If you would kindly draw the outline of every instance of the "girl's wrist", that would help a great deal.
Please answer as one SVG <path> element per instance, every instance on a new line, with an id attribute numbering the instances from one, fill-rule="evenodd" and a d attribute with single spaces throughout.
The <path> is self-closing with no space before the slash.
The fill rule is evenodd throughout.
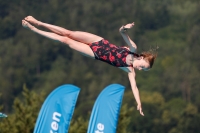
<path id="1" fill-rule="evenodd" d="M 124 27 L 124 25 L 120 28 L 120 32 L 125 33 L 127 30 L 128 29 Z"/>

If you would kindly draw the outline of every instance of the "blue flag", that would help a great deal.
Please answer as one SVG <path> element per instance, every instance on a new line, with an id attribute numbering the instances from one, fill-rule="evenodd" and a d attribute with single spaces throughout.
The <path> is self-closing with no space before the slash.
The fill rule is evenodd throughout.
<path id="1" fill-rule="evenodd" d="M 123 98 L 124 90 L 126 88 L 118 84 L 113 84 L 108 86 L 107 86 L 101 93 L 98 97 L 93 108 L 89 123 L 88 129 L 87 133 L 115 133 L 117 128 L 118 118 L 120 111 L 121 106 Z"/>
<path id="2" fill-rule="evenodd" d="M 34 133 L 67 133 L 74 110 L 78 95 L 80 91 L 81 90 L 77 87 L 73 85 L 62 85 L 54 90 L 47 98 L 42 106 L 36 124 L 34 131 Z"/>

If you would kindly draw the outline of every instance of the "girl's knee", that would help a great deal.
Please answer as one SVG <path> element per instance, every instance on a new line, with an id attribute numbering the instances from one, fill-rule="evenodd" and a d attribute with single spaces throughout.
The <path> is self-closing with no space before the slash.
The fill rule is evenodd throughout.
<path id="1" fill-rule="evenodd" d="M 67 34 L 67 35 L 69 38 L 73 38 L 76 33 L 76 31 L 71 31 L 69 30 Z"/>
<path id="2" fill-rule="evenodd" d="M 67 37 L 60 37 L 59 41 L 62 43 L 67 44 L 68 46 L 68 44 L 71 39 Z"/>
<path id="3" fill-rule="evenodd" d="M 62 35 L 67 37 L 71 37 L 74 31 L 66 30 L 62 33 Z"/>

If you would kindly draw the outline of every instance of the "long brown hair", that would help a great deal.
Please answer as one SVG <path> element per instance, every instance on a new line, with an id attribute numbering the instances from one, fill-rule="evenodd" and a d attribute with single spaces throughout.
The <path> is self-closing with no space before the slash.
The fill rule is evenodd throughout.
<path id="1" fill-rule="evenodd" d="M 144 60 L 148 62 L 150 64 L 150 68 L 152 68 L 153 65 L 155 60 L 157 57 L 157 51 L 159 47 L 157 45 L 157 47 L 153 49 L 153 47 L 152 49 L 151 47 L 149 51 L 142 52 L 139 56 L 143 56 Z"/>
<path id="2" fill-rule="evenodd" d="M 131 52 L 129 53 L 135 55 L 133 56 L 137 58 L 142 56 L 144 59 L 144 60 L 148 62 L 150 66 L 151 69 L 153 65 L 155 60 L 157 57 L 157 51 L 159 47 L 158 46 L 155 48 L 150 48 L 150 50 L 149 51 L 145 51 L 140 54 L 134 53 L 135 52 Z M 130 48 L 126 47 L 124 47 L 128 49 Z"/>
<path id="3" fill-rule="evenodd" d="M 148 62 L 150 66 L 151 69 L 157 56 L 157 53 L 155 54 L 148 51 L 147 52 L 143 52 L 139 55 L 142 56 L 143 56 L 144 60 Z"/>

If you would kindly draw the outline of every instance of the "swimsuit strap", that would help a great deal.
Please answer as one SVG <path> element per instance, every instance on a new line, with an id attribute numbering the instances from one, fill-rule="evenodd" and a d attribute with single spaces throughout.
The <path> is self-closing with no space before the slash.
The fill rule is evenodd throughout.
<path id="1" fill-rule="evenodd" d="M 140 57 L 140 55 L 136 53 L 130 51 L 129 54 L 131 54 L 135 57 Z"/>

